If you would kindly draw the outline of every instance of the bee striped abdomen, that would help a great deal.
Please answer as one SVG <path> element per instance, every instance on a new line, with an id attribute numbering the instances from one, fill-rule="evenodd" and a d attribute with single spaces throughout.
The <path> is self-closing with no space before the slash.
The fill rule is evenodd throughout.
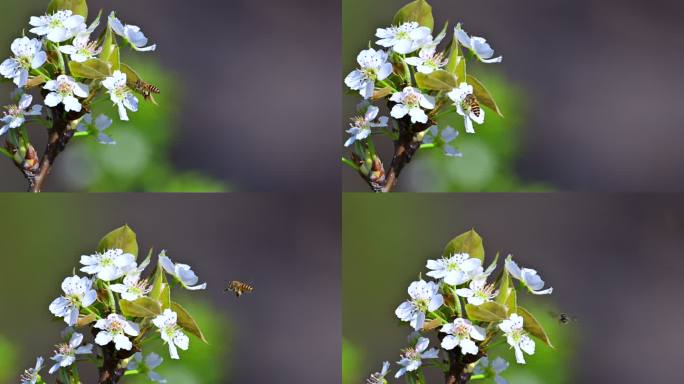
<path id="1" fill-rule="evenodd" d="M 225 291 L 231 291 L 235 293 L 236 297 L 240 297 L 243 293 L 249 293 L 253 291 L 255 289 L 251 285 L 235 280 L 230 282 Z"/>
<path id="2" fill-rule="evenodd" d="M 160 94 L 160 89 L 154 85 L 143 81 L 141 79 L 137 79 L 134 85 L 133 89 L 138 92 L 147 100 L 149 100 L 152 94 Z"/>
<path id="3" fill-rule="evenodd" d="M 479 117 L 481 113 L 481 108 L 479 103 L 475 96 L 471 94 L 468 94 L 465 98 L 464 102 L 475 116 Z"/>

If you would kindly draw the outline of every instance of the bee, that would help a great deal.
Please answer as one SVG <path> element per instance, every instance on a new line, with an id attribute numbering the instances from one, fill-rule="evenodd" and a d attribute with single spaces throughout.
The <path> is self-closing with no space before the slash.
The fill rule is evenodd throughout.
<path id="1" fill-rule="evenodd" d="M 146 82 L 138 78 L 132 88 L 143 96 L 145 100 L 150 101 L 151 99 L 154 103 L 153 94 L 160 94 L 160 89 L 154 85 Z"/>
<path id="2" fill-rule="evenodd" d="M 229 282 L 228 286 L 224 289 L 225 292 L 230 291 L 234 292 L 237 298 L 238 296 L 238 298 L 244 293 L 249 293 L 253 291 L 255 289 L 251 285 L 235 280 L 230 282 Z"/>
<path id="3" fill-rule="evenodd" d="M 549 312 L 550 315 L 556 319 L 559 323 L 564 324 L 568 324 L 572 322 L 576 322 L 577 318 L 566 313 L 563 313 Z"/>
<path id="4" fill-rule="evenodd" d="M 481 108 L 479 103 L 476 97 L 472 94 L 467 94 L 463 100 L 463 104 L 471 110 L 475 116 L 479 117 L 481 113 Z"/>

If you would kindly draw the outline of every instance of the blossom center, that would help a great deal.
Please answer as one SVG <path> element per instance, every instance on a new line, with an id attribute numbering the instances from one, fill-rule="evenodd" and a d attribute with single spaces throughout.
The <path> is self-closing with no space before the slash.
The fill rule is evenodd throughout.
<path id="1" fill-rule="evenodd" d="M 428 309 L 428 300 L 424 298 L 420 298 L 418 299 L 414 299 L 413 302 L 414 305 L 419 311 L 424 312 Z"/>
<path id="2" fill-rule="evenodd" d="M 67 343 L 63 343 L 56 345 L 56 349 L 55 353 L 67 356 L 75 354 L 74 353 L 74 351 L 72 347 Z"/>
<path id="3" fill-rule="evenodd" d="M 74 293 L 66 295 L 66 299 L 74 306 L 79 306 L 80 304 L 81 299 L 80 295 Z"/>
<path id="4" fill-rule="evenodd" d="M 20 376 L 20 380 L 23 381 L 29 382 L 34 381 L 37 379 L 38 373 L 34 368 L 30 368 L 25 370 L 23 374 Z"/>
<path id="5" fill-rule="evenodd" d="M 377 78 L 376 69 L 374 68 L 366 67 L 361 70 L 364 76 L 365 77 L 369 79 L 374 80 Z"/>
<path id="6" fill-rule="evenodd" d="M 114 333 L 120 333 L 123 331 L 124 325 L 123 323 L 118 320 L 112 320 L 109 324 L 109 330 Z"/>
<path id="7" fill-rule="evenodd" d="M 23 117 L 23 110 L 16 105 L 13 105 L 5 107 L 7 110 L 6 114 L 11 116 L 15 118 L 19 117 Z"/>
<path id="8" fill-rule="evenodd" d="M 465 324 L 461 324 L 455 327 L 454 333 L 461 338 L 467 338 L 469 334 L 469 329 Z"/>
<path id="9" fill-rule="evenodd" d="M 402 351 L 405 358 L 411 360 L 420 360 L 420 354 L 415 348 L 411 347 L 407 348 L 406 348 Z"/>
<path id="10" fill-rule="evenodd" d="M 20 66 L 25 69 L 29 69 L 31 67 L 32 57 L 28 55 L 22 55 L 18 57 L 17 56 L 17 61 Z"/>
<path id="11" fill-rule="evenodd" d="M 62 82 L 58 84 L 58 93 L 59 93 L 63 96 L 68 96 L 72 94 L 73 90 L 73 85 L 67 82 Z"/>

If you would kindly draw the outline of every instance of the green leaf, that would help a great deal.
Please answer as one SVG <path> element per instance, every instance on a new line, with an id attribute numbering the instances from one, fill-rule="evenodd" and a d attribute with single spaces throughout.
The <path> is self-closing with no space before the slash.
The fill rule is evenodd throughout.
<path id="1" fill-rule="evenodd" d="M 72 76 L 89 79 L 101 80 L 111 75 L 111 69 L 109 64 L 101 59 L 94 58 L 82 63 L 70 61 L 68 65 Z"/>
<path id="2" fill-rule="evenodd" d="M 177 313 L 177 323 L 184 329 L 201 339 L 204 343 L 208 344 L 208 343 L 198 325 L 191 315 L 179 304 L 175 302 L 171 302 L 171 310 Z"/>
<path id="3" fill-rule="evenodd" d="M 102 238 L 98 246 L 98 252 L 102 252 L 108 249 L 122 249 L 124 252 L 132 254 L 137 258 L 138 252 L 138 247 L 136 234 L 131 228 L 125 225 L 112 231 Z"/>
<path id="4" fill-rule="evenodd" d="M 59 10 L 71 10 L 75 14 L 83 16 L 86 19 L 88 14 L 88 9 L 87 5 L 86 0 L 52 0 L 48 6 L 47 13 L 51 14 Z"/>
<path id="5" fill-rule="evenodd" d="M 161 265 L 157 264 L 154 277 L 152 289 L 150 293 L 150 297 L 154 299 L 159 301 L 163 309 L 170 308 L 170 287 L 166 278 L 166 276 Z"/>
<path id="6" fill-rule="evenodd" d="M 459 82 L 463 82 L 466 77 L 466 62 L 465 58 L 462 54 L 460 44 L 455 35 L 451 43 L 451 51 L 449 55 L 447 64 L 445 68 L 446 71 L 455 75 Z M 455 27 L 460 29 L 460 24 Z"/>
<path id="7" fill-rule="evenodd" d="M 516 291 L 508 271 L 505 267 L 500 281 L 499 288 L 499 293 L 495 300 L 496 302 L 506 306 L 510 312 L 514 313 L 517 309 Z"/>
<path id="8" fill-rule="evenodd" d="M 133 317 L 147 318 L 156 316 L 162 313 L 162 309 L 159 302 L 149 297 L 140 297 L 134 301 L 120 300 L 119 304 L 122 314 L 126 316 Z"/>
<path id="9" fill-rule="evenodd" d="M 127 77 L 127 85 L 129 88 L 133 88 L 138 80 L 144 81 L 130 66 L 124 63 L 120 63 L 120 68 L 121 72 L 125 73 Z"/>
<path id="10" fill-rule="evenodd" d="M 541 325 L 531 313 L 522 307 L 517 307 L 517 312 L 523 319 L 523 326 L 524 330 L 542 341 L 547 345 L 552 348 L 554 348 L 548 336 Z"/>
<path id="11" fill-rule="evenodd" d="M 429 74 L 420 73 L 420 72 L 415 73 L 415 78 L 417 86 L 422 89 L 444 91 L 450 91 L 458 86 L 457 79 L 453 74 L 443 70 L 436 70 Z"/>
<path id="12" fill-rule="evenodd" d="M 481 105 L 487 106 L 487 107 L 496 112 L 499 116 L 503 117 L 503 115 L 495 101 L 490 93 L 486 88 L 479 80 L 469 74 L 467 77 L 467 83 L 473 87 L 473 93 Z"/>
<path id="13" fill-rule="evenodd" d="M 434 20 L 431 7 L 426 0 L 415 0 L 401 8 L 395 15 L 393 22 L 394 25 L 400 25 L 406 22 L 410 22 L 414 21 L 419 23 L 420 25 L 428 27 L 432 30 L 434 27 Z"/>
<path id="14" fill-rule="evenodd" d="M 120 55 L 119 48 L 117 44 L 111 27 L 107 24 L 102 41 L 102 50 L 99 56 L 102 60 L 110 64 L 112 68 L 112 70 L 116 70 L 120 69 Z"/>
<path id="15" fill-rule="evenodd" d="M 473 228 L 471 230 L 456 237 L 447 244 L 443 252 L 443 257 L 448 257 L 455 253 L 468 253 L 470 257 L 477 258 L 484 261 L 484 251 L 482 239 Z"/>
<path id="16" fill-rule="evenodd" d="M 506 307 L 496 302 L 490 301 L 477 306 L 470 304 L 466 304 L 465 308 L 469 319 L 471 320 L 489 322 L 495 322 L 505 320 L 508 316 Z"/>

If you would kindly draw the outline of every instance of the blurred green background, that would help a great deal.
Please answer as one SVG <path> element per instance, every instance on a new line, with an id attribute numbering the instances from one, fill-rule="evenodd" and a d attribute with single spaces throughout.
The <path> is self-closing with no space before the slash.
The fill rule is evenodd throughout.
<path id="1" fill-rule="evenodd" d="M 127 222 L 136 233 L 142 254 L 153 246 L 155 253 L 165 248 L 173 261 L 190 264 L 201 280 L 208 283 L 208 290 L 188 292 L 177 288 L 171 293 L 196 319 L 209 341 L 207 346 L 191 335 L 189 351 L 179 351 L 181 360 L 170 360 L 167 346 L 152 341 L 150 347 L 164 358 L 164 363 L 156 370 L 172 383 L 206 384 L 225 383 L 306 382 L 311 378 L 321 383 L 339 380 L 340 330 L 339 300 L 329 300 L 339 296 L 339 254 L 339 207 L 337 197 L 232 194 L 49 194 L 38 196 L 23 194 L 2 194 L 0 201 L 5 208 L 0 226 L 0 240 L 3 277 L 0 281 L 0 301 L 3 306 L 0 322 L 0 383 L 14 383 L 23 370 L 34 365 L 36 356 L 50 357 L 65 323 L 48 312 L 48 304 L 60 294 L 60 283 L 75 267 L 79 276 L 79 255 L 93 253 L 101 236 Z M 239 298 L 222 290 L 233 278 L 253 284 L 255 291 Z M 86 383 L 92 383 L 93 371 L 84 362 L 81 376 Z M 145 378 L 126 377 L 121 383 L 145 383 Z M 304 304 L 312 307 L 302 319 L 301 309 Z M 311 349 L 311 339 L 319 344 Z"/>
<path id="2" fill-rule="evenodd" d="M 670 332 L 651 331 L 673 329 L 684 310 L 668 303 L 677 302 L 684 285 L 680 277 L 684 261 L 672 255 L 680 254 L 684 243 L 684 195 L 594 194 L 395 194 L 382 196 L 365 193 L 345 193 L 343 199 L 342 257 L 343 375 L 343 384 L 359 383 L 371 373 L 379 370 L 383 361 L 395 363 L 411 329 L 397 320 L 394 311 L 407 297 L 407 287 L 425 268 L 427 259 L 438 258 L 447 242 L 457 235 L 474 227 L 484 240 L 487 261 L 499 252 L 504 256 L 512 253 L 520 265 L 538 270 L 547 285 L 555 288 L 552 296 L 537 297 L 520 291 L 517 302 L 531 310 L 550 333 L 555 351 L 537 342 L 537 351 L 524 367 L 515 365 L 513 352 L 503 345 L 499 354 L 512 364 L 503 376 L 515 384 L 558 383 L 608 383 L 679 382 L 683 376 L 676 367 L 683 338 Z M 562 327 L 548 311 L 565 312 L 579 320 Z M 644 355 L 638 351 L 660 351 L 657 358 L 648 358 L 649 364 L 642 364 Z M 444 382 L 438 373 L 429 383 Z"/>

